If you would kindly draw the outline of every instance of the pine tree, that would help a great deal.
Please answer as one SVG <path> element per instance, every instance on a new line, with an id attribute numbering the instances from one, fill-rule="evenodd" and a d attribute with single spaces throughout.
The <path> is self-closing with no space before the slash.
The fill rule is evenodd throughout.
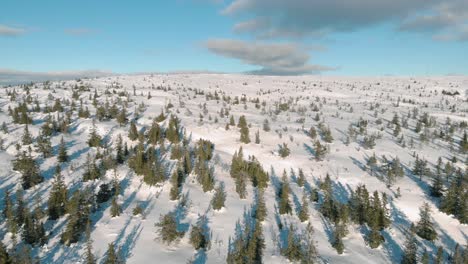
<path id="1" fill-rule="evenodd" d="M 0 242 L 0 263 L 7 264 L 12 264 L 12 261 L 9 255 L 5 246 L 1 240 Z"/>
<path id="2" fill-rule="evenodd" d="M 21 172 L 22 176 L 21 178 L 22 182 L 22 186 L 24 190 L 26 190 L 42 182 L 43 182 L 44 178 L 40 174 L 40 170 L 38 165 L 32 157 L 31 152 L 31 148 L 29 148 L 29 152 L 27 153 L 24 151 L 18 155 L 16 160 L 13 161 L 13 169 Z"/>
<path id="3" fill-rule="evenodd" d="M 28 126 L 26 123 L 24 130 L 24 132 L 22 138 L 22 143 L 23 145 L 27 145 L 32 144 L 32 137 L 29 131 Z"/>
<path id="4" fill-rule="evenodd" d="M 304 193 L 302 198 L 302 202 L 300 211 L 298 216 L 301 222 L 304 222 L 308 220 L 309 219 L 309 215 L 308 206 L 307 197 L 305 193 Z"/>
<path id="5" fill-rule="evenodd" d="M 260 135 L 258 129 L 257 132 L 255 134 L 255 144 L 260 144 Z"/>
<path id="6" fill-rule="evenodd" d="M 466 131 L 465 130 L 461 141 L 460 142 L 460 152 L 465 153 L 467 153 L 468 151 L 468 136 Z"/>
<path id="7" fill-rule="evenodd" d="M 130 128 L 128 136 L 130 140 L 134 141 L 138 139 L 138 131 L 136 126 L 134 122 L 132 121 L 130 124 Z"/>
<path id="8" fill-rule="evenodd" d="M 437 197 L 441 197 L 443 194 L 443 186 L 444 188 L 442 177 L 438 174 L 436 174 L 433 178 L 431 187 L 430 188 L 430 192 L 432 196 Z"/>
<path id="9" fill-rule="evenodd" d="M 344 228 L 341 223 L 337 223 L 336 225 L 335 223 L 334 236 L 333 242 L 332 246 L 336 249 L 338 254 L 342 254 L 344 250 L 344 246 L 342 238 L 343 238 L 344 234 Z"/>
<path id="10" fill-rule="evenodd" d="M 280 198 L 279 205 L 279 213 L 282 214 L 289 214 L 292 212 L 292 208 L 289 199 L 289 194 L 290 190 L 288 181 L 286 175 L 287 177 L 286 171 L 284 171 L 281 184 L 279 195 L 279 200 Z"/>
<path id="11" fill-rule="evenodd" d="M 206 216 L 200 216 L 196 224 L 192 226 L 189 239 L 190 244 L 197 250 L 202 249 L 206 249 L 209 243 L 209 234 L 208 236 L 209 229 L 208 231 L 206 227 L 207 223 L 207 219 Z"/>
<path id="12" fill-rule="evenodd" d="M 401 264 L 416 264 L 417 262 L 417 242 L 415 238 L 414 232 L 411 228 L 407 233 L 406 241 L 404 246 L 404 250 L 402 259 Z"/>
<path id="13" fill-rule="evenodd" d="M 423 255 L 421 257 L 421 264 L 429 264 L 430 262 L 430 257 L 426 249 L 424 249 Z"/>
<path id="14" fill-rule="evenodd" d="M 256 192 L 256 202 L 255 215 L 254 215 L 257 220 L 257 221 L 262 222 L 266 219 L 267 213 L 267 209 L 265 200 L 264 195 L 264 191 L 261 189 L 257 189 Z"/>
<path id="15" fill-rule="evenodd" d="M 111 217 L 115 217 L 120 216 L 122 210 L 120 206 L 117 201 L 117 197 L 115 195 L 112 200 L 110 212 L 111 213 Z"/>
<path id="16" fill-rule="evenodd" d="M 97 133 L 95 122 L 93 119 L 93 124 L 92 129 L 87 142 L 90 148 L 91 147 L 99 147 L 101 144 L 101 140 L 102 140 L 101 136 Z"/>
<path id="17" fill-rule="evenodd" d="M 85 260 L 85 264 L 96 264 L 96 259 L 93 253 L 93 250 L 92 245 L 93 241 L 91 238 L 91 232 L 90 221 L 88 221 L 86 229 L 86 247 Z"/>
<path id="18" fill-rule="evenodd" d="M 64 215 L 66 210 L 67 196 L 68 191 L 66 186 L 61 175 L 60 166 L 56 166 L 55 173 L 55 177 L 49 197 L 48 204 L 48 214 L 50 219 L 53 220 L 57 219 L 63 215 Z"/>
<path id="19" fill-rule="evenodd" d="M 301 167 L 299 170 L 299 177 L 297 178 L 297 182 L 298 186 L 303 187 L 306 181 L 304 173 Z"/>
<path id="20" fill-rule="evenodd" d="M 155 145 L 160 141 L 163 136 L 162 131 L 158 123 L 154 120 L 148 133 L 148 143 Z"/>
<path id="21" fill-rule="evenodd" d="M 119 264 L 121 263 L 119 258 L 118 254 L 115 249 L 114 243 L 110 243 L 108 246 L 108 249 L 106 253 L 106 259 L 104 262 L 104 264 Z"/>
<path id="22" fill-rule="evenodd" d="M 224 183 L 221 182 L 215 189 L 215 192 L 213 197 L 211 201 L 212 208 L 215 210 L 219 210 L 224 207 L 225 202 L 226 198 L 226 194 L 224 188 Z"/>
<path id="23" fill-rule="evenodd" d="M 169 213 L 165 215 L 161 215 L 160 220 L 159 222 L 154 225 L 159 228 L 158 229 L 158 233 L 160 237 L 164 243 L 170 244 L 178 239 L 184 235 L 184 232 L 181 232 L 177 230 L 177 224 L 175 215 L 173 213 Z"/>
<path id="24" fill-rule="evenodd" d="M 294 262 L 295 261 L 299 261 L 302 257 L 301 247 L 299 239 L 296 235 L 293 227 L 292 224 L 291 224 L 288 230 L 287 242 L 286 247 L 282 248 L 281 253 L 283 255 L 290 261 Z"/>
<path id="25" fill-rule="evenodd" d="M 251 142 L 249 134 L 249 128 L 245 125 L 246 126 L 242 126 L 240 129 L 241 136 L 240 137 L 240 142 L 245 143 L 243 144 L 247 144 Z"/>
<path id="26" fill-rule="evenodd" d="M 57 158 L 59 163 L 67 162 L 69 158 L 67 151 L 67 148 L 63 137 L 62 135 L 61 139 L 58 152 L 58 156 Z"/>
<path id="27" fill-rule="evenodd" d="M 248 177 L 245 173 L 241 171 L 235 179 L 235 185 L 236 191 L 239 195 L 240 199 L 245 199 L 247 194 L 246 183 L 247 177 Z"/>
<path id="28" fill-rule="evenodd" d="M 127 116 L 127 112 L 125 107 L 124 106 L 118 115 L 117 118 L 117 122 L 118 122 L 120 126 L 124 126 L 127 122 L 128 121 Z"/>
<path id="29" fill-rule="evenodd" d="M 434 261 L 434 264 L 440 264 L 444 263 L 444 254 L 443 247 L 441 246 L 439 246 L 437 252 L 436 257 Z"/>
<path id="30" fill-rule="evenodd" d="M 431 220 L 431 214 L 430 216 L 431 211 L 428 203 L 426 201 L 420 208 L 420 219 L 416 226 L 416 232 L 421 238 L 432 241 L 436 239 L 437 238 L 437 234 L 433 226 L 433 224 Z"/>
<path id="31" fill-rule="evenodd" d="M 41 135 L 37 138 L 37 151 L 42 153 L 43 159 L 48 158 L 52 156 L 52 147 L 49 136 Z"/>
<path id="32" fill-rule="evenodd" d="M 125 160 L 126 157 L 124 148 L 123 144 L 123 140 L 121 134 L 119 134 L 117 138 L 116 149 L 116 162 L 119 164 L 123 164 Z"/>

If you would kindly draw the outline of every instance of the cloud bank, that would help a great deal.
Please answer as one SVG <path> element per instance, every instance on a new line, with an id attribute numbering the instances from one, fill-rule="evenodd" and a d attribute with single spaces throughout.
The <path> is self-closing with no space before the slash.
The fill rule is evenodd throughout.
<path id="1" fill-rule="evenodd" d="M 316 73 L 335 69 L 330 67 L 318 65 L 313 65 L 309 64 L 310 56 L 306 50 L 294 44 L 289 43 L 285 44 L 275 44 L 251 42 L 247 42 L 238 40 L 224 39 L 213 39 L 208 41 L 203 45 L 210 51 L 218 55 L 239 60 L 246 64 L 260 67 L 260 70 L 251 71 L 252 74 L 275 75 L 298 75 L 305 74 Z"/>
<path id="2" fill-rule="evenodd" d="M 113 73 L 105 71 L 97 70 L 71 71 L 55 72 L 37 72 L 23 71 L 8 69 L 0 69 L 0 85 L 16 84 L 23 83 L 42 81 L 51 80 L 49 81 L 63 80 L 67 80 L 79 78 L 88 78 L 108 76 L 113 75 Z"/>

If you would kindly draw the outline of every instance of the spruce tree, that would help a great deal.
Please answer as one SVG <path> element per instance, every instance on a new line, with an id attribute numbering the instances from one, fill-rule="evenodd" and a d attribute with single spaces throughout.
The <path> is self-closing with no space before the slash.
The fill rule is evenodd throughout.
<path id="1" fill-rule="evenodd" d="M 66 143 L 65 142 L 63 137 L 62 135 L 59 147 L 58 154 L 57 158 L 59 163 L 67 162 L 69 158 L 67 151 Z"/>
<path id="2" fill-rule="evenodd" d="M 108 246 L 108 249 L 106 253 L 106 258 L 104 262 L 104 264 L 120 264 L 120 260 L 118 254 L 115 249 L 114 243 L 110 243 Z"/>
<path id="3" fill-rule="evenodd" d="M 128 135 L 129 139 L 132 141 L 134 141 L 138 139 L 138 131 L 136 126 L 134 122 L 132 121 L 130 124 L 130 129 Z"/>
<path id="4" fill-rule="evenodd" d="M 292 212 L 292 208 L 289 199 L 289 194 L 290 190 L 288 181 L 286 171 L 284 171 L 283 174 L 279 195 L 279 200 L 280 198 L 279 205 L 279 213 L 282 214 L 289 214 Z"/>
<path id="5" fill-rule="evenodd" d="M 444 188 L 442 177 L 438 174 L 436 174 L 433 178 L 431 187 L 430 188 L 430 192 L 431 196 L 437 197 L 441 197 L 443 194 L 443 186 Z"/>
<path id="6" fill-rule="evenodd" d="M 309 219 L 308 202 L 307 196 L 304 192 L 302 199 L 302 202 L 299 214 L 298 216 L 301 222 L 304 222 L 308 220 Z"/>
<path id="7" fill-rule="evenodd" d="M 264 195 L 264 191 L 261 189 L 257 189 L 256 192 L 256 200 L 255 219 L 256 217 L 257 221 L 262 222 L 266 219 L 267 213 L 267 209 L 265 200 Z"/>
<path id="8" fill-rule="evenodd" d="M 304 173 L 301 167 L 299 170 L 299 175 L 297 179 L 297 184 L 301 187 L 303 187 L 306 181 Z"/>
<path id="9" fill-rule="evenodd" d="M 404 247 L 404 250 L 401 262 L 401 264 L 416 264 L 417 262 L 417 248 L 418 248 L 416 239 L 414 233 L 413 228 L 411 228 L 411 229 L 407 231 L 406 240 Z"/>
<path id="10" fill-rule="evenodd" d="M 178 231 L 177 228 L 177 224 L 175 215 L 172 213 L 168 213 L 165 215 L 161 215 L 160 220 L 159 222 L 154 225 L 158 228 L 158 233 L 162 241 L 167 244 L 170 244 L 178 239 L 184 235 L 184 232 Z"/>
<path id="11" fill-rule="evenodd" d="M 430 213 L 431 213 L 431 211 L 428 203 L 426 201 L 420 208 L 419 216 L 420 214 L 420 219 L 416 226 L 416 232 L 421 238 L 432 241 L 436 239 L 437 238 L 437 234 L 433 226 Z"/>
<path id="12" fill-rule="evenodd" d="M 466 131 L 465 130 L 461 141 L 460 142 L 460 152 L 465 153 L 467 153 L 468 151 L 468 136 Z"/>
<path id="13" fill-rule="evenodd" d="M 111 213 L 111 217 L 115 217 L 120 216 L 122 210 L 120 205 L 118 204 L 116 195 L 115 194 L 112 200 L 110 212 Z"/>
<path id="14" fill-rule="evenodd" d="M 93 253 L 93 250 L 92 245 L 93 241 L 91 238 L 91 230 L 90 221 L 87 222 L 86 233 L 86 247 L 85 260 L 85 264 L 96 264 L 96 259 Z"/>
<path id="15" fill-rule="evenodd" d="M 344 246 L 342 238 L 344 237 L 344 228 L 341 223 L 337 223 L 336 225 L 335 223 L 334 236 L 333 242 L 332 246 L 336 249 L 338 254 L 342 254 L 344 250 Z"/>
<path id="16" fill-rule="evenodd" d="M 68 190 L 63 180 L 60 169 L 60 166 L 56 166 L 54 179 L 48 201 L 48 211 L 49 219 L 54 220 L 60 217 L 65 214 L 66 208 L 67 198 L 67 194 Z"/>
<path id="17" fill-rule="evenodd" d="M 213 197 L 211 201 L 211 205 L 214 210 L 219 210 L 224 207 L 225 202 L 226 198 L 226 194 L 224 188 L 224 183 L 221 182 L 215 189 L 215 192 Z"/>
<path id="18" fill-rule="evenodd" d="M 90 148 L 91 147 L 97 147 L 101 146 L 101 142 L 102 138 L 101 137 L 97 132 L 95 122 L 93 119 L 93 124 L 92 129 L 89 135 L 88 141 L 87 142 Z"/>
<path id="19" fill-rule="evenodd" d="M 28 127 L 28 126 L 26 123 L 24 130 L 24 132 L 22 138 L 22 143 L 23 145 L 27 145 L 32 144 L 32 140 L 33 141 L 30 133 Z"/>

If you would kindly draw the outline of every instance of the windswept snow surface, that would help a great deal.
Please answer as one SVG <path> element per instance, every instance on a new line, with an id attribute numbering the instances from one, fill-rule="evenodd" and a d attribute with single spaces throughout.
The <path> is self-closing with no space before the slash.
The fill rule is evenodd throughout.
<path id="1" fill-rule="evenodd" d="M 425 201 L 430 204 L 438 238 L 433 244 L 418 238 L 420 253 L 424 247 L 434 256 L 438 246 L 443 246 L 447 254 L 451 253 L 456 243 L 467 244 L 468 228 L 453 217 L 438 210 L 438 200 L 429 195 L 430 178 L 420 178 L 411 174 L 416 154 L 426 159 L 432 171 L 439 157 L 450 159 L 455 155 L 458 159 L 456 166 L 465 169 L 467 156 L 457 152 L 457 143 L 462 134 L 458 131 L 452 144 L 435 137 L 423 145 L 414 131 L 415 119 L 409 119 L 409 129 L 401 127 L 407 146 L 402 146 L 393 135 L 393 130 L 387 127 L 395 112 L 401 117 L 411 115 L 414 108 L 436 118 L 439 127 L 448 120 L 468 122 L 468 105 L 467 101 L 468 77 L 406 77 L 356 78 L 310 76 L 294 77 L 280 77 L 209 74 L 176 74 L 170 75 L 119 76 L 50 83 L 46 90 L 43 84 L 35 84 L 30 91 L 33 100 L 37 98 L 42 107 L 51 106 L 57 97 L 72 101 L 72 87 L 83 85 L 92 89 L 79 95 L 91 112 L 91 119 L 77 118 L 75 110 L 69 132 L 63 135 L 72 160 L 64 165 L 62 171 L 70 192 L 84 186 L 97 186 L 112 179 L 114 172 L 108 171 L 106 177 L 99 181 L 82 183 L 81 179 L 87 154 L 97 152 L 85 143 L 91 130 L 95 109 L 88 98 L 96 88 L 102 102 L 128 98 L 117 93 L 127 90 L 132 101 L 128 103 L 129 119 L 141 102 L 147 107 L 136 122 L 138 129 L 150 127 L 153 119 L 170 103 L 175 106 L 169 110 L 180 118 L 186 133 L 194 143 L 199 138 L 209 139 L 215 146 L 215 177 L 217 182 L 224 182 L 227 194 L 226 207 L 219 211 L 209 209 L 213 192 L 204 193 L 193 174 L 189 176 L 183 186 L 183 193 L 189 193 L 190 206 L 180 217 L 180 224 L 188 227 L 204 214 L 208 216 L 208 225 L 212 233 L 211 247 L 206 252 L 194 250 L 189 241 L 189 232 L 176 244 L 166 245 L 158 239 L 155 225 L 161 215 L 173 210 L 178 202 L 169 200 L 170 180 L 159 186 L 149 186 L 125 164 L 117 167 L 116 174 L 123 187 L 118 199 L 124 211 L 119 217 L 110 217 L 110 203 L 105 203 L 92 217 L 92 236 L 94 253 L 99 261 L 103 261 L 109 243 L 114 242 L 127 263 L 186 263 L 189 259 L 197 263 L 225 263 L 229 239 L 234 237 L 236 221 L 242 221 L 243 212 L 251 206 L 254 196 L 252 184 L 248 183 L 248 197 L 242 200 L 235 190 L 235 183 L 228 173 L 232 156 L 242 145 L 245 157 L 253 154 L 273 178 L 280 179 L 285 169 L 289 175 L 292 194 L 290 198 L 293 206 L 301 200 L 303 192 L 293 178 L 301 167 L 312 187 L 329 172 L 334 183 L 333 189 L 335 198 L 344 203 L 357 185 L 364 184 L 371 193 L 375 190 L 386 193 L 390 197 L 391 226 L 382 232 L 386 240 L 378 249 L 371 249 L 365 242 L 365 229 L 351 223 L 349 233 L 344 239 L 345 252 L 339 256 L 331 245 L 333 239 L 331 223 L 320 214 L 318 203 L 309 203 L 310 221 L 313 227 L 319 263 L 395 263 L 400 261 L 405 239 L 404 233 L 411 223 L 419 220 L 419 208 Z M 9 133 L 0 132 L 5 150 L 0 152 L 0 198 L 8 190 L 16 190 L 20 185 L 21 174 L 12 170 L 12 162 L 16 153 L 15 144 L 21 141 L 24 125 L 13 124 L 7 107 L 14 107 L 26 95 L 21 87 L 0 88 L 0 125 L 3 121 L 8 125 Z M 41 263 L 84 263 L 85 238 L 69 247 L 60 244 L 60 235 L 66 224 L 66 215 L 56 221 L 44 220 L 49 240 L 44 246 L 31 250 Z M 266 245 L 263 258 L 264 263 L 289 263 L 277 247 L 278 228 L 275 211 L 277 207 L 274 181 L 270 180 L 265 196 L 268 209 L 267 220 L 262 224 Z M 367 158 L 373 154 L 392 158 L 398 156 L 406 169 L 405 176 L 390 187 L 365 169 Z M 25 198 L 30 207 L 39 202 L 45 210 L 57 160 L 56 156 L 44 159 L 36 155 L 46 181 L 25 192 Z M 331 130 L 334 140 L 329 144 L 330 152 L 323 161 L 317 161 L 312 154 L 313 140 L 304 132 L 320 123 L 313 119 L 317 113 Z M 355 124 L 361 117 L 369 121 L 368 134 L 380 132 L 383 137 L 376 140 L 375 149 L 365 149 L 356 141 L 345 144 L 349 124 Z M 121 127 L 115 120 L 96 122 L 97 132 L 111 145 L 120 133 L 131 148 L 137 143 L 128 140 L 129 125 Z M 237 123 L 239 117 L 244 114 L 250 127 L 251 144 L 242 144 L 239 140 L 240 134 L 237 126 L 224 130 L 230 116 L 220 117 L 220 108 L 229 108 Z M 36 138 L 46 114 L 40 112 L 31 114 L 35 121 L 29 127 L 31 134 Z M 280 216 L 284 221 L 305 229 L 307 222 L 301 224 L 294 209 L 293 214 Z M 2 223 L 0 237 L 9 248 L 14 245 L 10 234 Z M 227 104 L 222 100 L 222 96 L 247 97 L 247 103 Z M 278 156 L 278 145 L 284 142 L 288 144 L 292 154 L 285 158 Z M 275 113 L 275 104 L 290 102 L 290 110 Z M 132 210 L 138 203 L 144 206 L 144 215 L 133 216 Z M 51 137 L 55 154 L 62 135 Z M 12 102 L 6 92 L 14 89 L 18 92 L 17 100 Z M 460 95 L 452 96 L 441 95 L 442 90 L 459 91 Z M 270 120 L 271 132 L 262 131 L 264 119 Z M 219 93 L 220 100 L 206 100 L 205 95 Z M 261 144 L 254 144 L 255 131 L 260 131 Z M 248 99 L 260 98 L 259 109 Z M 311 102 L 319 107 L 319 113 L 310 108 Z M 415 145 L 410 147 L 410 139 L 414 138 Z M 396 198 L 397 187 L 402 197 Z M 381 106 L 375 110 L 370 109 L 377 104 Z M 208 111 L 203 113 L 203 103 Z M 77 108 L 80 100 L 74 100 Z M 196 95 L 195 90 L 205 93 Z M 375 123 L 380 118 L 383 124 Z"/>

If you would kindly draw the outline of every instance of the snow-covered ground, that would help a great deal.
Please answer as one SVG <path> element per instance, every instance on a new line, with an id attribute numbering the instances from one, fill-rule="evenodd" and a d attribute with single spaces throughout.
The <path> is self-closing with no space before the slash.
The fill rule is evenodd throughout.
<path id="1" fill-rule="evenodd" d="M 351 223 L 350 232 L 344 239 L 345 252 L 340 256 L 331 245 L 330 223 L 319 213 L 319 204 L 309 203 L 310 221 L 313 227 L 319 262 L 330 263 L 394 263 L 400 260 L 405 239 L 404 230 L 419 220 L 419 208 L 426 200 L 430 204 L 438 238 L 433 244 L 420 239 L 420 252 L 425 246 L 432 255 L 442 245 L 449 255 L 456 244 L 467 245 L 468 226 L 460 223 L 456 218 L 439 211 L 437 199 L 430 197 L 428 189 L 431 179 L 425 178 L 421 181 L 409 172 L 390 187 L 365 169 L 367 158 L 375 153 L 378 158 L 384 155 L 391 158 L 398 156 L 404 167 L 412 169 L 416 155 L 427 160 L 432 171 L 440 156 L 445 162 L 455 155 L 459 160 L 455 165 L 465 170 L 467 156 L 457 152 L 457 144 L 463 132 L 457 131 L 451 144 L 436 137 L 422 144 L 414 131 L 415 119 L 409 119 L 409 129 L 401 127 L 407 146 L 398 143 L 388 125 L 396 112 L 400 117 L 411 115 L 416 107 L 420 115 L 427 113 L 436 119 L 441 128 L 448 118 L 453 122 L 468 121 L 468 77 L 450 77 L 406 78 L 400 77 L 361 78 L 327 77 L 315 76 L 281 77 L 204 74 L 176 74 L 168 75 L 121 76 L 52 83 L 48 90 L 41 84 L 34 85 L 30 92 L 33 99 L 37 98 L 41 106 L 52 105 L 56 97 L 72 101 L 72 87 L 82 85 L 91 87 L 91 91 L 80 95 L 94 117 L 95 110 L 88 96 L 98 90 L 100 104 L 118 99 L 118 92 L 127 91 L 133 101 L 128 104 L 128 114 L 131 119 L 137 106 L 143 103 L 145 108 L 136 124 L 138 128 L 149 127 L 169 102 L 175 106 L 169 110 L 180 118 L 186 133 L 194 142 L 199 138 L 209 139 L 215 146 L 215 177 L 217 182 L 224 182 L 227 194 L 226 206 L 220 212 L 209 209 L 213 192 L 204 193 L 193 175 L 189 176 L 183 186 L 183 192 L 189 194 L 190 206 L 181 221 L 187 224 L 194 224 L 200 215 L 207 215 L 212 236 L 211 248 L 202 255 L 189 244 L 189 231 L 178 243 L 168 246 L 158 240 L 155 225 L 161 215 L 173 210 L 178 203 L 169 199 L 170 184 L 168 180 L 160 186 L 149 186 L 125 164 L 117 167 L 116 174 L 122 185 L 122 192 L 118 199 L 124 213 L 112 219 L 108 204 L 92 215 L 92 235 L 94 254 L 100 260 L 104 259 L 108 244 L 112 242 L 120 249 L 126 263 L 186 263 L 190 258 L 197 263 L 222 263 L 226 261 L 229 238 L 234 236 L 236 222 L 242 219 L 244 210 L 249 208 L 254 198 L 253 187 L 249 183 L 247 199 L 239 199 L 234 182 L 228 172 L 233 153 L 243 146 L 244 156 L 254 155 L 272 177 L 281 178 L 284 169 L 290 176 L 302 168 L 309 183 L 313 186 L 328 173 L 334 182 L 334 195 L 339 201 L 346 202 L 352 190 L 364 183 L 369 191 L 385 192 L 390 198 L 391 226 L 383 232 L 386 240 L 378 249 L 372 249 L 367 245 L 360 227 Z M 7 107 L 14 107 L 26 95 L 21 87 L 15 87 L 18 94 L 16 101 L 10 101 L 6 88 L 0 89 L 0 125 L 3 121 L 8 125 L 9 133 L 0 132 L 5 150 L 0 152 L 0 198 L 9 189 L 13 191 L 20 186 L 21 174 L 12 170 L 12 162 L 17 152 L 14 144 L 21 141 L 24 125 L 13 124 Z M 85 185 L 98 186 L 99 182 L 80 182 L 87 153 L 94 153 L 97 149 L 88 147 L 87 140 L 92 127 L 92 119 L 77 118 L 75 110 L 69 134 L 63 134 L 72 160 L 61 170 L 70 191 Z M 59 242 L 66 220 L 65 216 L 56 221 L 43 219 L 50 239 L 44 246 L 31 250 L 43 263 L 82 263 L 85 250 L 85 240 L 67 247 Z M 266 246 L 263 256 L 264 263 L 288 263 L 287 259 L 281 255 L 275 243 L 278 233 L 275 211 L 276 201 L 275 189 L 271 180 L 265 194 L 268 210 L 267 220 L 262 223 Z M 39 201 L 45 209 L 57 159 L 55 156 L 47 159 L 37 158 L 46 181 L 25 192 L 25 197 L 31 206 Z M 323 122 L 330 127 L 334 140 L 329 145 L 330 151 L 323 161 L 316 160 L 310 150 L 315 142 L 305 132 Z M 357 141 L 346 142 L 348 126 L 357 122 L 360 117 L 369 121 L 367 134 L 382 133 L 373 149 L 366 149 Z M 129 125 L 122 127 L 114 120 L 96 123 L 97 132 L 112 144 L 120 133 L 131 147 L 137 143 L 128 140 Z M 226 108 L 236 121 L 245 114 L 250 131 L 251 144 L 243 144 L 239 142 L 240 133 L 237 127 L 225 128 L 230 116 L 221 117 L 219 111 Z M 37 137 L 46 113 L 31 113 L 34 120 L 29 129 L 33 137 Z M 301 199 L 303 190 L 290 178 L 292 205 Z M 304 229 L 308 223 L 301 223 L 295 213 L 280 217 Z M 4 223 L 0 230 L 4 244 L 11 248 L 13 244 Z M 278 145 L 286 142 L 292 153 L 283 159 L 278 154 Z M 247 98 L 247 103 L 229 104 L 222 100 L 223 96 Z M 143 204 L 145 209 L 143 216 L 133 216 L 132 211 L 137 204 Z M 275 111 L 277 103 L 287 103 L 291 106 L 288 111 Z M 51 138 L 55 153 L 62 135 Z M 115 174 L 109 170 L 101 182 L 109 182 Z M 268 133 L 262 129 L 265 118 L 269 120 L 271 129 Z M 206 96 L 218 92 L 220 100 L 206 100 Z M 256 130 L 260 133 L 261 144 L 253 143 Z M 442 90 L 460 92 L 455 96 L 442 95 Z M 258 108 L 249 100 L 259 98 Z M 401 198 L 394 196 L 400 187 Z M 316 114 L 320 114 L 320 121 L 314 121 Z M 314 112 L 311 105 L 316 105 L 319 110 Z M 414 146 L 410 146 L 410 138 L 414 138 Z M 75 99 L 77 109 L 80 103 Z"/>

